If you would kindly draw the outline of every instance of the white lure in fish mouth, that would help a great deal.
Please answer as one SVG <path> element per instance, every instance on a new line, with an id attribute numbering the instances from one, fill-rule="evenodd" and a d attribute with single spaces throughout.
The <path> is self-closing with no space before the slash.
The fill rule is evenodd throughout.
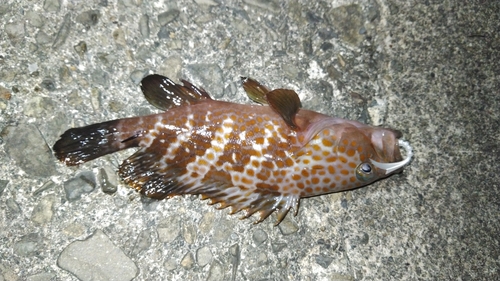
<path id="1" fill-rule="evenodd" d="M 386 171 L 386 175 L 391 173 L 403 167 L 409 163 L 413 155 L 412 149 L 409 143 L 403 140 L 398 140 L 398 142 L 399 146 L 405 149 L 406 153 L 406 158 L 403 160 L 398 162 L 390 163 L 382 163 L 375 161 L 371 159 L 370 160 L 374 166 L 380 169 L 382 169 Z"/>

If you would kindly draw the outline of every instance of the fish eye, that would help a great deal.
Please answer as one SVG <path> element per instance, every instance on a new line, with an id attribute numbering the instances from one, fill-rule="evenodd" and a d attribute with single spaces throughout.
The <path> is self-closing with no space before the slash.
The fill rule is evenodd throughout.
<path id="1" fill-rule="evenodd" d="M 369 163 L 360 163 L 356 169 L 356 176 L 358 180 L 363 181 L 367 181 L 373 178 L 374 176 L 373 172 L 373 168 L 371 164 Z"/>

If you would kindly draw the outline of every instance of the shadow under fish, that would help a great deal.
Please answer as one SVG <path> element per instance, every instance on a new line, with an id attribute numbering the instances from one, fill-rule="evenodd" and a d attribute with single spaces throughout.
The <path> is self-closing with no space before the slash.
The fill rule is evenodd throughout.
<path id="1" fill-rule="evenodd" d="M 141 88 L 146 98 L 151 104 L 165 112 L 152 115 L 120 119 L 67 130 L 53 146 L 55 156 L 67 165 L 77 165 L 110 153 L 133 147 L 140 148 L 120 165 L 119 174 L 122 180 L 148 197 L 162 199 L 185 194 L 199 195 L 222 208 L 231 207 L 231 214 L 245 210 L 244 219 L 259 213 L 258 223 L 276 211 L 278 225 L 292 207 L 297 215 L 300 198 L 314 196 L 358 188 L 401 171 L 411 160 L 412 150 L 408 143 L 398 139 L 402 136 L 399 131 L 371 126 L 358 122 L 329 116 L 301 108 L 300 99 L 294 91 L 286 89 L 271 90 L 253 79 L 242 77 L 242 84 L 249 98 L 259 104 L 245 105 L 213 100 L 206 91 L 182 80 L 183 85 L 177 84 L 168 78 L 154 74 L 143 78 Z M 400 146 L 406 150 L 405 160 L 401 155 Z"/>

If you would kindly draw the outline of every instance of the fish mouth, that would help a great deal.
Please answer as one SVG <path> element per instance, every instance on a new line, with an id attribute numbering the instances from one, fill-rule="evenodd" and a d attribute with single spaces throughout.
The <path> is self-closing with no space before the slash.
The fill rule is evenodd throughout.
<path id="1" fill-rule="evenodd" d="M 406 153 L 406 158 L 403 160 L 398 162 L 388 163 L 383 163 L 370 159 L 370 160 L 374 166 L 382 170 L 385 170 L 385 175 L 387 175 L 397 171 L 401 169 L 410 162 L 413 155 L 412 147 L 410 145 L 407 141 L 402 140 L 398 140 L 398 145 L 404 149 Z"/>

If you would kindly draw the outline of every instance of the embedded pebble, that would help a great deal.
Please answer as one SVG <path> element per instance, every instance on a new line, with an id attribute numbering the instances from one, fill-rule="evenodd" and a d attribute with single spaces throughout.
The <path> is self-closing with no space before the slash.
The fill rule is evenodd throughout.
<path id="1" fill-rule="evenodd" d="M 115 179 L 110 179 L 110 176 L 107 175 L 114 175 L 114 174 L 110 169 L 109 167 L 105 167 L 107 168 L 102 168 L 98 171 L 100 171 L 99 176 L 100 174 L 100 183 L 101 189 L 104 193 L 109 194 L 114 194 L 117 190 L 117 184 Z"/>
<path id="2" fill-rule="evenodd" d="M 55 12 L 59 11 L 61 3 L 61 0 L 45 0 L 43 7 L 45 11 L 50 12 Z"/>
<path id="3" fill-rule="evenodd" d="M 257 247 L 258 246 L 259 246 L 267 240 L 268 236 L 266 232 L 261 229 L 258 229 L 254 231 L 252 237 Z"/>
<path id="4" fill-rule="evenodd" d="M 57 265 L 61 268 L 70 272 L 76 276 L 79 280 L 86 281 L 96 281 L 100 280 L 119 281 L 131 280 L 136 277 L 138 273 L 138 269 L 134 262 L 124 254 L 122 250 L 114 245 L 112 241 L 100 230 L 96 230 L 88 239 L 81 241 L 76 241 L 68 245 L 61 253 L 57 261 Z"/>
<path id="5" fill-rule="evenodd" d="M 45 97 L 37 96 L 27 101 L 27 102 L 25 106 L 24 113 L 26 116 L 35 117 L 40 117 L 45 116 L 48 112 L 52 112 L 54 109 L 54 105 L 53 101 L 49 98 Z"/>
<path id="6" fill-rule="evenodd" d="M 159 225 L 157 229 L 159 240 L 164 243 L 168 243 L 173 241 L 179 236 L 180 232 L 180 220 L 178 216 L 172 216 L 163 220 Z"/>
<path id="7" fill-rule="evenodd" d="M 25 30 L 24 23 L 22 22 L 14 22 L 10 23 L 6 23 L 4 27 L 4 30 L 7 35 L 11 41 L 11 42 L 15 44 L 25 38 Z"/>
<path id="8" fill-rule="evenodd" d="M 356 4 L 352 4 L 333 8 L 327 13 L 327 17 L 331 24 L 338 30 L 340 34 L 340 38 L 351 45 L 356 46 L 360 44 L 364 37 L 364 36 L 359 33 L 359 31 L 363 26 L 363 22 L 362 9 L 360 5 Z"/>
<path id="9" fill-rule="evenodd" d="M 6 200 L 6 204 L 9 211 L 15 214 L 21 213 L 21 208 L 20 208 L 18 203 L 13 198 L 9 198 Z"/>
<path id="10" fill-rule="evenodd" d="M 140 254 L 142 252 L 146 250 L 151 246 L 152 238 L 153 234 L 151 230 L 147 229 L 145 229 L 138 236 L 133 249 L 132 251 L 132 255 L 136 256 Z"/>
<path id="11" fill-rule="evenodd" d="M 197 233 L 197 229 L 196 228 L 193 224 L 189 223 L 184 223 L 183 225 L 182 234 L 185 241 L 189 244 L 194 244 L 196 240 Z"/>
<path id="12" fill-rule="evenodd" d="M 176 19 L 179 16 L 180 12 L 178 9 L 171 9 L 167 11 L 159 14 L 157 18 L 158 18 L 158 21 L 161 26 L 164 26 Z"/>
<path id="13" fill-rule="evenodd" d="M 63 45 L 69 35 L 70 30 L 72 25 L 70 12 L 69 14 L 68 12 L 64 17 L 60 27 L 53 44 L 52 48 L 56 49 Z"/>
<path id="14" fill-rule="evenodd" d="M 39 224 L 45 224 L 51 221 L 54 213 L 54 205 L 56 201 L 56 199 L 55 195 L 49 195 L 44 197 L 43 197 L 38 204 L 34 209 L 32 213 L 31 220 L 36 223 Z"/>
<path id="15" fill-rule="evenodd" d="M 88 29 L 92 26 L 94 26 L 98 23 L 100 16 L 100 12 L 97 10 L 91 10 L 83 12 L 76 17 L 75 21 L 83 25 Z"/>
<path id="16" fill-rule="evenodd" d="M 38 28 L 42 27 L 45 21 L 45 19 L 38 13 L 34 11 L 27 11 L 26 16 L 26 17 L 28 24 L 34 27 L 38 27 Z"/>
<path id="17" fill-rule="evenodd" d="M 13 249 L 16 254 L 22 256 L 28 256 L 39 249 L 41 245 L 41 238 L 39 234 L 37 233 L 31 233 L 26 235 L 22 236 L 20 240 L 14 244 Z"/>
<path id="18" fill-rule="evenodd" d="M 139 20 L 139 30 L 143 38 L 148 38 L 150 34 L 149 20 L 149 16 L 145 14 L 143 14 Z"/>
<path id="19" fill-rule="evenodd" d="M 210 267 L 207 279 L 207 281 L 214 281 L 225 280 L 224 277 L 224 270 L 222 266 L 219 262 L 216 261 L 212 263 Z M 230 279 L 233 280 L 235 280 L 235 278 Z"/>
<path id="20" fill-rule="evenodd" d="M 52 38 L 52 37 L 48 35 L 44 32 L 40 30 L 35 36 L 35 39 L 37 43 L 41 45 L 45 45 L 51 43 L 53 39 Z"/>
<path id="21" fill-rule="evenodd" d="M 333 261 L 333 259 L 331 256 L 323 255 L 315 255 L 315 262 L 322 267 L 326 269 Z"/>
<path id="22" fill-rule="evenodd" d="M 64 183 L 64 188 L 66 195 L 67 200 L 71 202 L 78 200 L 82 197 L 83 194 L 92 192 L 95 188 L 96 185 L 95 176 L 91 171 L 83 171 L 73 178 L 65 182 Z"/>
<path id="23" fill-rule="evenodd" d="M 185 66 L 183 76 L 190 78 L 192 77 L 192 83 L 196 85 L 205 85 L 204 87 L 210 95 L 216 99 L 223 95 L 224 85 L 224 80 L 222 70 L 218 65 L 214 64 L 191 64 Z"/>
<path id="24" fill-rule="evenodd" d="M 0 195 L 1 197 L 3 193 L 7 186 L 9 182 L 8 180 L 0 180 Z"/>
<path id="25" fill-rule="evenodd" d="M 5 144 L 4 148 L 8 156 L 15 161 L 18 166 L 31 176 L 42 177 L 48 177 L 56 173 L 55 162 L 50 149 L 45 142 L 43 137 L 35 126 L 30 124 L 21 124 L 17 126 L 7 126 L 1 133 Z"/>
<path id="26" fill-rule="evenodd" d="M 299 230 L 299 227 L 296 222 L 291 219 L 290 216 L 286 216 L 284 220 L 278 225 L 279 229 L 283 235 L 289 235 L 295 233 Z"/>
<path id="27" fill-rule="evenodd" d="M 181 266 L 185 269 L 191 269 L 193 267 L 194 263 L 194 258 L 192 253 L 190 252 L 188 252 L 183 258 L 180 263 Z"/>
<path id="28" fill-rule="evenodd" d="M 29 281 L 48 281 L 55 280 L 57 274 L 48 272 L 42 272 L 44 273 L 33 274 L 35 275 L 28 276 L 26 280 Z"/>
<path id="29" fill-rule="evenodd" d="M 202 267 L 208 264 L 212 261 L 213 257 L 212 253 L 208 247 L 207 246 L 203 246 L 205 247 L 199 248 L 196 252 L 196 258 L 198 265 Z"/>
<path id="30" fill-rule="evenodd" d="M 280 1 L 274 0 L 243 0 L 243 2 L 256 7 L 268 10 L 275 13 L 280 11 Z"/>

